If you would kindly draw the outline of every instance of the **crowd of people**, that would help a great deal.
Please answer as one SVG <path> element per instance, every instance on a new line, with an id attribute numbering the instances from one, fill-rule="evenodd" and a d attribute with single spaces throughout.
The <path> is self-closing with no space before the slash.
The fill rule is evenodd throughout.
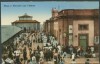
<path id="1" fill-rule="evenodd" d="M 48 64 L 53 64 L 53 63 L 49 62 L 52 61 L 54 61 L 54 63 L 55 64 L 64 64 L 65 60 L 63 59 L 69 56 L 72 60 L 72 63 L 75 63 L 75 59 L 82 56 L 89 57 L 89 55 L 92 55 L 92 57 L 96 57 L 94 52 L 94 48 L 92 47 L 88 47 L 85 53 L 84 50 L 81 46 L 77 47 L 75 47 L 72 45 L 68 46 L 64 46 L 60 45 L 56 38 L 55 37 L 51 35 L 47 35 L 44 33 L 23 33 L 18 36 L 19 37 L 14 38 L 13 44 L 12 42 L 11 45 L 6 47 L 6 49 L 5 49 L 8 55 L 7 56 L 3 56 L 2 59 L 2 64 L 44 64 L 45 60 Z M 38 45 L 36 48 L 33 48 L 34 43 L 43 43 L 43 46 L 42 47 Z"/>

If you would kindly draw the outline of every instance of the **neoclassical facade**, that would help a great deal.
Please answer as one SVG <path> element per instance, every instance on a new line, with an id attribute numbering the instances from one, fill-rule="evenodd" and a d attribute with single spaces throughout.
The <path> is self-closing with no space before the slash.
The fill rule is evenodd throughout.
<path id="1" fill-rule="evenodd" d="M 98 19 L 99 14 L 99 10 L 97 9 L 66 9 L 59 11 L 60 12 L 53 10 L 51 11 L 53 12 L 52 15 L 53 15 L 49 21 L 50 22 L 45 22 L 45 24 L 47 24 L 52 23 L 53 27 L 49 29 L 54 30 L 50 33 L 54 34 L 54 35 L 58 40 L 61 45 L 72 45 L 77 47 L 78 46 L 82 46 L 85 50 L 87 47 L 88 46 L 94 46 L 94 44 L 98 44 L 99 42 L 99 17 Z"/>

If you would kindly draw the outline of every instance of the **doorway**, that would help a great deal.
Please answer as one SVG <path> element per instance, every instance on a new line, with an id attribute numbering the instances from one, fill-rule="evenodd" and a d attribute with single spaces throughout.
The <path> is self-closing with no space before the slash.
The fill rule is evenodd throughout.
<path id="1" fill-rule="evenodd" d="M 79 40 L 78 38 L 79 42 L 79 46 L 81 46 L 82 47 L 84 51 L 86 51 L 88 44 L 88 34 L 79 34 Z"/>

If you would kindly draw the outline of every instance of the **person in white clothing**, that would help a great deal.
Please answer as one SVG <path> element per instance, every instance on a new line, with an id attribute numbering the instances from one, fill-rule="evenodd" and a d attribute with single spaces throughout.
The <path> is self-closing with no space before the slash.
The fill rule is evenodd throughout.
<path id="1" fill-rule="evenodd" d="M 43 51 L 40 51 L 40 57 L 43 58 L 44 58 L 44 54 Z"/>
<path id="2" fill-rule="evenodd" d="M 92 53 L 92 57 L 95 58 L 96 56 L 96 54 L 94 53 Z"/>
<path id="3" fill-rule="evenodd" d="M 75 59 L 75 54 L 73 52 L 72 56 L 72 60 Z"/>
<path id="4" fill-rule="evenodd" d="M 61 46 L 59 45 L 57 46 L 58 50 L 58 53 L 61 54 Z"/>
<path id="5" fill-rule="evenodd" d="M 2 60 L 2 64 L 5 64 L 5 62 L 3 58 Z"/>
<path id="6" fill-rule="evenodd" d="M 20 56 L 20 52 L 21 54 L 20 50 L 15 50 L 14 52 L 15 56 Z"/>
<path id="7" fill-rule="evenodd" d="M 32 58 L 33 64 L 36 64 L 36 58 L 33 54 Z"/>
<path id="8" fill-rule="evenodd" d="M 91 53 L 95 52 L 94 51 L 94 47 L 89 48 L 91 49 Z"/>
<path id="9" fill-rule="evenodd" d="M 53 45 L 54 46 L 56 47 L 58 43 L 58 41 L 56 40 L 54 40 Z"/>

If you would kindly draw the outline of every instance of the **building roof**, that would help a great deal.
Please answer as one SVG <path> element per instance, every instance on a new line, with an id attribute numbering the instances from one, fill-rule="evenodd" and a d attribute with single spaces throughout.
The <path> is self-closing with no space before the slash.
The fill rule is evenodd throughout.
<path id="1" fill-rule="evenodd" d="M 30 16 L 25 13 L 23 16 L 19 16 L 19 18 L 32 18 L 32 16 Z"/>
<path id="2" fill-rule="evenodd" d="M 58 16 L 66 16 L 70 15 L 75 16 L 73 15 L 84 16 L 95 16 L 93 15 L 98 16 L 99 14 L 99 9 L 65 9 L 61 10 L 58 14 Z"/>
<path id="3" fill-rule="evenodd" d="M 7 25 L 2 25 L 1 28 L 1 43 L 3 43 L 13 36 L 20 31 L 21 31 L 21 28 L 15 26 Z"/>
<path id="4" fill-rule="evenodd" d="M 35 20 L 17 20 L 11 23 L 41 23 Z"/>
<path id="5" fill-rule="evenodd" d="M 12 21 L 12 25 L 14 23 L 41 23 L 36 20 L 32 20 L 32 18 L 32 16 L 30 16 L 25 13 L 23 16 L 19 16 L 19 18 L 31 18 L 31 19 L 20 19 L 13 22 Z"/>
<path id="6" fill-rule="evenodd" d="M 96 10 L 100 10 L 98 9 L 62 9 L 64 10 L 60 10 L 63 11 L 74 10 L 79 11 L 77 10 L 82 11 L 82 10 L 85 11 L 87 10 L 88 11 Z"/>

